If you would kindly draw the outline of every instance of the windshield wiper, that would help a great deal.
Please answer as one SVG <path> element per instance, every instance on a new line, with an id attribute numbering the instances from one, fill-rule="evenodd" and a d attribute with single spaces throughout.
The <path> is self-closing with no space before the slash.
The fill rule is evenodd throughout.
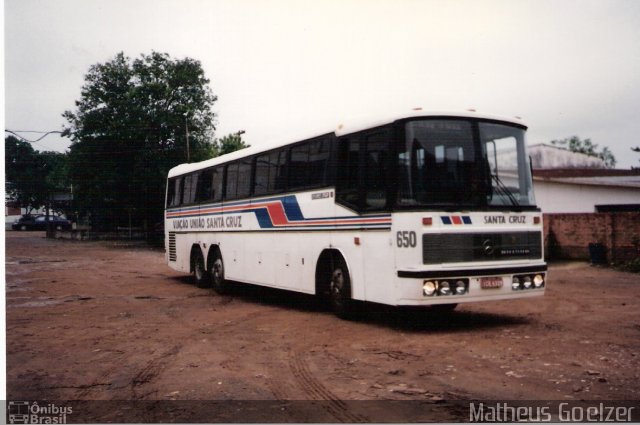
<path id="1" fill-rule="evenodd" d="M 497 174 L 491 174 L 491 175 L 493 179 L 496 183 L 495 187 L 497 192 L 501 195 L 505 195 L 509 199 L 513 206 L 519 207 L 520 206 L 518 202 L 511 192 L 505 185 L 498 176 Z"/>

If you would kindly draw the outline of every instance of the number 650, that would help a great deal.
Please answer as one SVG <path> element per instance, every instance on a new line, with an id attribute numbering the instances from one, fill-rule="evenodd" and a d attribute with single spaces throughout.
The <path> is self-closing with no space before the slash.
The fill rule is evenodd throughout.
<path id="1" fill-rule="evenodd" d="M 415 247 L 417 243 L 416 233 L 413 231 L 398 231 L 396 237 L 397 246 L 401 248 L 411 247 Z"/>

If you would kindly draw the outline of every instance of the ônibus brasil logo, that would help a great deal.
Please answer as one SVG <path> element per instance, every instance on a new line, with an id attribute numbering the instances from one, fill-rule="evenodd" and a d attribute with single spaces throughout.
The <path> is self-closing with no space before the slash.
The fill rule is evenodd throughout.
<path id="1" fill-rule="evenodd" d="M 68 406 L 60 406 L 53 403 L 40 404 L 36 401 L 32 402 L 26 401 L 9 401 L 7 407 L 7 424 L 67 424 L 67 415 L 73 414 L 72 407 Z"/>

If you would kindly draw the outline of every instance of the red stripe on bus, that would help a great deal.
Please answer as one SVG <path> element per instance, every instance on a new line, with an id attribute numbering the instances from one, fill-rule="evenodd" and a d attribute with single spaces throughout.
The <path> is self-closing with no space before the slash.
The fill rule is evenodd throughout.
<path id="1" fill-rule="evenodd" d="M 225 207 L 206 208 L 196 213 L 201 215 L 221 212 L 226 213 L 241 210 L 253 210 L 261 208 L 267 209 L 272 225 L 276 227 L 291 226 L 300 227 L 320 225 L 363 224 L 391 224 L 391 217 L 379 218 L 357 218 L 359 217 L 341 219 L 323 218 L 309 219 L 302 221 L 290 222 L 287 217 L 281 202 L 277 201 L 254 204 L 244 204 Z M 185 215 L 192 215 L 197 212 L 195 210 L 187 211 L 168 213 L 167 218 L 179 217 Z"/>

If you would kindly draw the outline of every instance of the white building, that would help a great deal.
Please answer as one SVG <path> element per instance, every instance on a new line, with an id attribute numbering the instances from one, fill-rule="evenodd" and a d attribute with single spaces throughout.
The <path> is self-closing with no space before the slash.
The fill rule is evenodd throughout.
<path id="1" fill-rule="evenodd" d="M 640 210 L 640 170 L 629 170 L 607 169 L 604 161 L 598 158 L 584 154 L 570 151 L 556 146 L 543 144 L 536 144 L 528 147 L 533 169 L 534 187 L 537 205 L 546 213 L 589 213 L 605 210 Z"/>
<path id="2" fill-rule="evenodd" d="M 590 169 L 534 169 L 534 187 L 537 205 L 541 208 L 544 213 L 590 213 L 605 210 L 640 210 L 640 170 Z"/>

